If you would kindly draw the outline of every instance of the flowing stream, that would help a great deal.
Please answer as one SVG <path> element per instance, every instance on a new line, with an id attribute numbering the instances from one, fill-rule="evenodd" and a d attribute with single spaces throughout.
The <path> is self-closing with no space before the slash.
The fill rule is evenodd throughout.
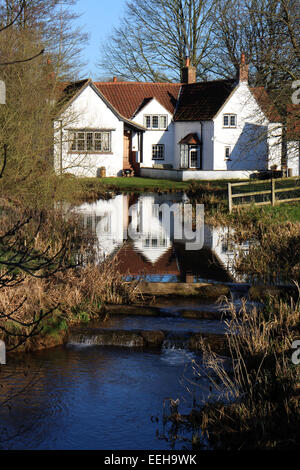
<path id="1" fill-rule="evenodd" d="M 0 403 L 13 393 L 14 397 L 9 406 L 0 406 L 0 448 L 11 449 L 145 449 L 169 449 L 171 444 L 164 439 L 163 413 L 169 411 L 169 399 L 180 399 L 180 413 L 191 411 L 195 399 L 200 403 L 208 400 L 213 392 L 205 373 L 199 378 L 194 369 L 195 362 L 201 364 L 201 353 L 190 348 L 189 337 L 196 333 L 224 335 L 226 328 L 225 322 L 215 316 L 222 311 L 219 304 L 193 298 L 160 300 L 158 316 L 114 315 L 105 322 L 94 322 L 71 331 L 66 345 L 49 350 L 33 353 L 26 357 L 15 355 L 1 371 Z M 205 226 L 203 250 L 185 251 L 183 244 L 175 240 L 172 233 L 166 231 L 158 214 L 153 208 L 155 203 L 170 203 L 182 201 L 182 195 L 162 196 L 147 194 L 138 198 L 121 195 L 111 200 L 83 205 L 75 210 L 82 215 L 83 226 L 97 234 L 97 251 L 99 258 L 117 253 L 120 260 L 120 270 L 128 280 L 142 277 L 148 281 L 173 282 L 196 282 L 207 280 L 213 283 L 226 283 L 231 286 L 234 300 L 238 306 L 247 292 L 247 286 L 240 283 L 232 265 L 236 247 L 228 246 L 224 240 L 225 229 L 215 229 Z M 146 228 L 142 234 L 133 240 L 127 237 L 129 208 L 134 205 Z M 141 332 L 162 331 L 164 338 L 159 348 L 143 348 L 134 333 Z M 107 339 L 114 331 L 123 332 L 117 346 L 109 344 Z M 210 318 L 198 318 L 196 314 L 203 311 L 215 314 Z M 175 445 L 176 450 L 190 445 L 179 439 Z"/>

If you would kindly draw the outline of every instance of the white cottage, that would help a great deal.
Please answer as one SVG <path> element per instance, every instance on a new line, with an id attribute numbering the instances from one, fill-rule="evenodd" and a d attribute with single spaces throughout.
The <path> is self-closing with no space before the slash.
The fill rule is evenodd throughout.
<path id="1" fill-rule="evenodd" d="M 251 88 L 248 84 L 248 67 L 242 55 L 239 80 L 220 80 L 196 83 L 196 69 L 187 62 L 182 71 L 182 83 L 150 83 L 128 82 L 93 82 L 89 80 L 70 84 L 64 89 L 65 102 L 55 122 L 55 137 L 54 152 L 55 168 L 58 173 L 69 173 L 79 176 L 98 176 L 103 166 L 107 176 L 120 176 L 127 170 L 146 177 L 165 178 L 178 180 L 236 178 L 248 177 L 258 171 L 281 167 L 281 140 L 282 127 L 279 116 L 263 88 Z"/>

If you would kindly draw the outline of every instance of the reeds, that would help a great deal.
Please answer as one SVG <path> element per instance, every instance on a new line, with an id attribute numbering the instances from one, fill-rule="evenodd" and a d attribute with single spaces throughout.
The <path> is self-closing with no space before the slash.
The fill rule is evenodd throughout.
<path id="1" fill-rule="evenodd" d="M 238 312 L 232 303 L 227 304 L 232 318 L 226 322 L 229 330 L 227 338 L 232 364 L 230 368 L 222 357 L 217 356 L 210 348 L 203 343 L 203 364 L 193 366 L 197 377 L 208 376 L 215 393 L 203 407 L 194 408 L 187 421 L 193 425 L 195 434 L 202 436 L 197 441 L 197 447 L 203 447 L 207 437 L 212 447 L 225 449 L 276 448 L 298 448 L 300 437 L 300 418 L 299 393 L 300 371 L 291 361 L 291 344 L 294 338 L 300 335 L 300 304 L 292 302 L 288 303 L 272 300 L 266 310 L 253 309 L 249 312 L 244 304 Z"/>

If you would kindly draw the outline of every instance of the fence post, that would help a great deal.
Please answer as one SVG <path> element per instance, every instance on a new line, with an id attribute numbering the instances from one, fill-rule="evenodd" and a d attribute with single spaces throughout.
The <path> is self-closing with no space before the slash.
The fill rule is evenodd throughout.
<path id="1" fill-rule="evenodd" d="M 276 201 L 275 184 L 275 180 L 273 177 L 271 180 L 271 198 L 272 206 L 275 206 Z"/>
<path id="2" fill-rule="evenodd" d="M 232 211 L 232 188 L 231 183 L 228 183 L 228 200 L 229 212 L 231 215 Z"/>

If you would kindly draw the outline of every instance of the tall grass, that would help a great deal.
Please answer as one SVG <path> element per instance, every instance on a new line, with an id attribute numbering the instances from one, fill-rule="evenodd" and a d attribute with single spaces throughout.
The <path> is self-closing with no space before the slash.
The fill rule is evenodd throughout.
<path id="1" fill-rule="evenodd" d="M 270 301 L 269 309 L 247 311 L 245 303 L 238 312 L 233 304 L 229 304 L 231 319 L 227 321 L 229 331 L 227 338 L 232 367 L 228 367 L 224 358 L 218 356 L 203 342 L 203 364 L 194 364 L 195 375 L 200 378 L 204 376 L 208 377 L 213 388 L 216 392 L 204 406 L 195 406 L 190 415 L 186 417 L 186 426 L 193 429 L 198 438 L 192 440 L 195 448 L 204 448 L 208 441 L 212 447 L 226 449 L 240 449 L 299 448 L 300 440 L 300 398 L 299 394 L 300 372 L 299 368 L 291 363 L 291 345 L 296 336 L 300 337 L 300 303 L 292 301 L 288 304 L 281 301 Z"/>

